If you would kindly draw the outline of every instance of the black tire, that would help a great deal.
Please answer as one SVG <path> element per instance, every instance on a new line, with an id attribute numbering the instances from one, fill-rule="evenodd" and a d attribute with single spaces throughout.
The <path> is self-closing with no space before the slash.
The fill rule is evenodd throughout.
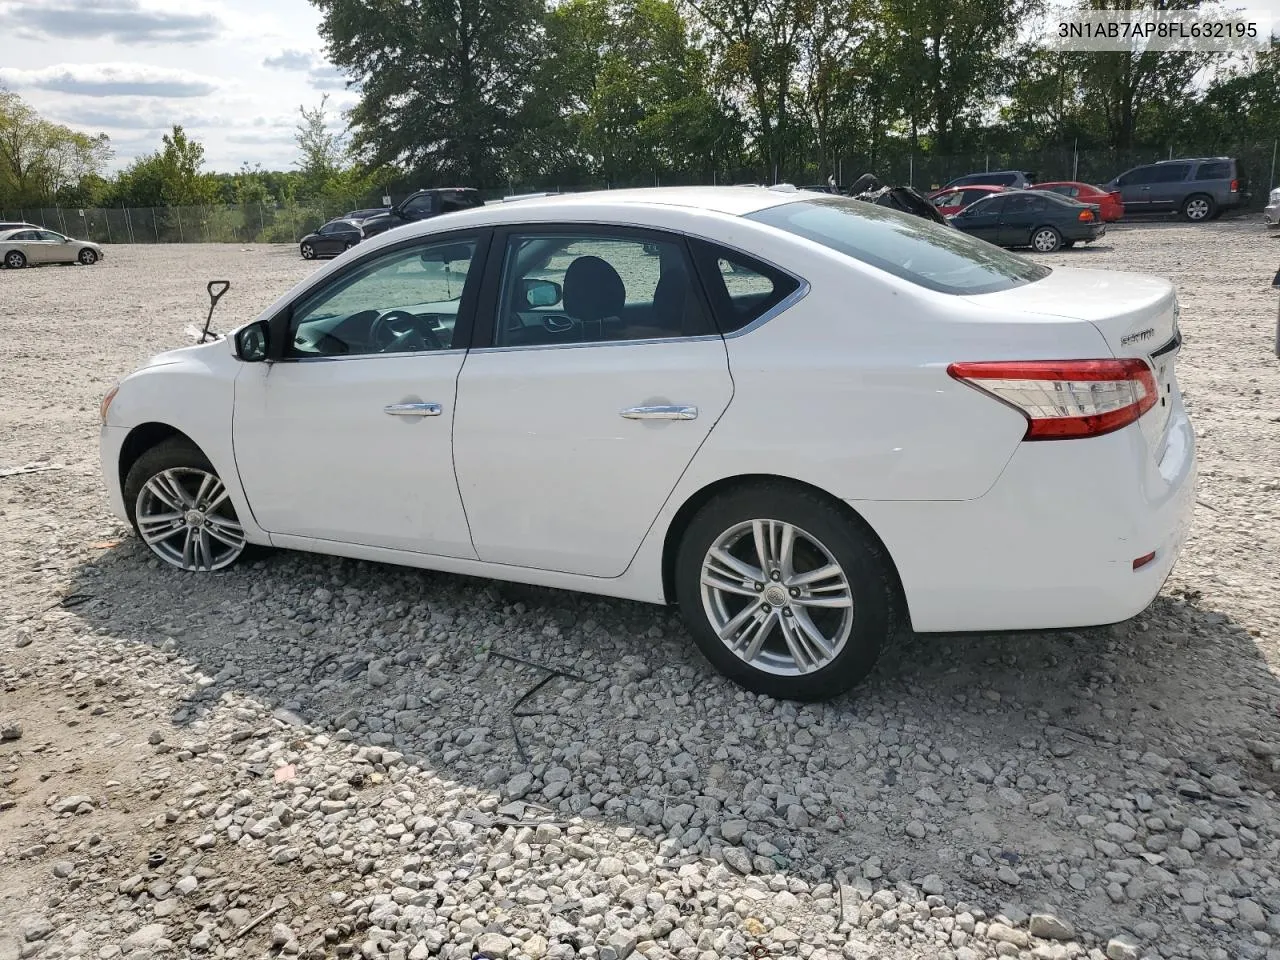
<path id="1" fill-rule="evenodd" d="M 886 552 L 868 528 L 814 491 L 779 480 L 740 487 L 715 496 L 697 512 L 682 536 L 675 568 L 675 591 L 682 614 L 702 655 L 729 679 L 750 691 L 780 699 L 810 702 L 826 700 L 852 689 L 872 671 L 882 651 L 898 631 L 901 620 L 898 582 Z M 753 666 L 729 649 L 718 636 L 704 602 L 702 579 L 703 563 L 712 544 L 737 525 L 758 518 L 790 524 L 819 542 L 837 563 L 849 585 L 852 602 L 852 623 L 842 649 L 822 668 L 795 675 L 783 675 Z M 756 605 L 756 597 L 748 596 L 739 608 Z"/>
<path id="2" fill-rule="evenodd" d="M 25 255 L 19 251 L 14 250 L 5 254 L 4 259 L 4 266 L 9 269 L 22 269 L 28 264 Z"/>
<path id="3" fill-rule="evenodd" d="M 1040 253 L 1052 253 L 1062 248 L 1063 240 L 1060 230 L 1048 224 L 1033 228 L 1030 237 L 1030 244 L 1033 250 Z"/>
<path id="4" fill-rule="evenodd" d="M 347 240 L 344 244 L 343 250 L 344 252 L 351 249 L 356 245 L 356 241 Z"/>
<path id="5" fill-rule="evenodd" d="M 312 260 L 316 258 L 316 253 L 314 247 L 309 243 L 302 243 L 300 246 L 300 254 L 304 260 Z"/>
<path id="6" fill-rule="evenodd" d="M 173 437 L 160 443 L 143 453 L 130 468 L 125 479 L 122 492 L 128 518 L 135 532 L 147 546 L 152 555 L 176 569 L 183 569 L 150 544 L 143 535 L 139 525 L 137 513 L 140 497 L 147 482 L 165 471 L 186 469 L 204 471 L 217 477 L 217 472 L 202 451 L 186 438 Z M 211 568 L 219 570 L 229 568 L 254 553 L 254 546 L 246 542 L 235 556 L 228 561 Z M 228 498 L 218 512 L 238 523 L 238 518 L 231 502 Z"/>
<path id="7" fill-rule="evenodd" d="M 98 256 L 95 251 L 89 248 L 85 248 L 80 251 L 78 258 L 79 263 L 86 266 L 90 266 L 97 262 Z"/>
<path id="8" fill-rule="evenodd" d="M 1180 210 L 1181 217 L 1186 221 L 1195 223 L 1208 221 L 1214 218 L 1217 211 L 1216 205 L 1210 195 L 1198 193 L 1188 196 L 1184 201 Z"/>

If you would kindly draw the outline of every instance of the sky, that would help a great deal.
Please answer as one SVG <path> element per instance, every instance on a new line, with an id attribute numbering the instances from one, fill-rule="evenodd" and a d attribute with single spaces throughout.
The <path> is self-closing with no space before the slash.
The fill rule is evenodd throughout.
<path id="1" fill-rule="evenodd" d="M 44 117 L 90 133 L 107 132 L 115 152 L 112 170 L 159 148 L 161 135 L 177 122 L 206 146 L 206 170 L 235 171 L 245 161 L 271 169 L 288 169 L 298 157 L 293 137 L 301 106 L 315 107 L 328 92 L 333 127 L 341 127 L 340 112 L 357 101 L 337 70 L 325 59 L 318 31 L 319 13 L 307 0 L 0 0 L 0 85 L 21 95 Z M 1236 0 L 1231 7 L 1268 12 L 1280 27 L 1280 0 Z"/>
<path id="2" fill-rule="evenodd" d="M 324 57 L 318 30 L 320 15 L 307 0 L 0 0 L 0 85 L 20 95 L 45 118 L 91 133 L 107 132 L 115 152 L 112 169 L 120 169 L 136 156 L 158 150 L 162 134 L 177 122 L 206 146 L 206 170 L 234 171 L 245 161 L 271 169 L 289 169 L 298 155 L 293 138 L 300 106 L 315 107 L 327 92 L 333 126 L 341 126 L 339 111 L 357 102 L 339 73 Z"/>

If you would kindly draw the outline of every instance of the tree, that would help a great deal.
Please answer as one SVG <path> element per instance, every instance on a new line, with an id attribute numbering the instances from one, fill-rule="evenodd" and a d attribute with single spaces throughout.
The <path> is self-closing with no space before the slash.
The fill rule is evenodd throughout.
<path id="1" fill-rule="evenodd" d="M 296 165 L 300 168 L 305 186 L 310 193 L 319 194 L 326 184 L 342 168 L 345 152 L 341 137 L 329 128 L 326 107 L 329 95 L 325 92 L 318 106 L 310 110 L 302 106 L 298 107 L 302 120 L 296 127 L 295 139 L 301 154 L 301 159 Z"/>
<path id="2" fill-rule="evenodd" d="M 17 95 L 0 89 L 0 205 L 10 206 L 35 205 L 54 202 L 65 196 L 75 199 L 90 195 L 100 188 L 100 173 L 113 154 L 106 134 L 89 135 L 43 119 Z"/>
<path id="3" fill-rule="evenodd" d="M 525 131 L 536 63 L 542 54 L 542 0 L 312 0 L 322 13 L 321 31 L 333 62 L 359 82 L 360 101 L 350 114 L 356 147 L 372 164 L 403 163 L 438 179 L 485 185 L 499 181 L 509 152 Z"/>
<path id="4" fill-rule="evenodd" d="M 188 137 L 181 125 L 174 125 L 169 133 L 162 136 L 162 147 L 160 151 L 138 157 L 117 177 L 113 200 L 128 206 L 144 207 L 198 205 L 213 203 L 218 199 L 219 189 L 217 177 L 200 171 L 204 161 L 204 146 Z"/>

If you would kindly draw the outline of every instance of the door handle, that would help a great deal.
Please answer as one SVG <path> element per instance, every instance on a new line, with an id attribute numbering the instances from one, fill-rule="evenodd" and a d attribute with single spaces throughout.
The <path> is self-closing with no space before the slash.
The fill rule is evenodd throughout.
<path id="1" fill-rule="evenodd" d="M 440 403 L 397 403 L 384 406 L 383 412 L 390 415 L 399 416 L 439 416 L 443 412 Z"/>
<path id="2" fill-rule="evenodd" d="M 636 406 L 623 410 L 620 415 L 625 418 L 636 420 L 695 420 L 699 412 L 697 406 L 675 405 Z"/>

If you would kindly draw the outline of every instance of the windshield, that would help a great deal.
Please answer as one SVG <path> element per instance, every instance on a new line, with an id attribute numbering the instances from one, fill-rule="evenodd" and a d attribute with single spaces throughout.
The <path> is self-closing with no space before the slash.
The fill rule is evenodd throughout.
<path id="1" fill-rule="evenodd" d="M 843 254 L 934 291 L 959 295 L 969 295 L 1001 291 L 1039 280 L 1049 274 L 1051 269 L 982 241 L 959 230 L 912 215 L 856 199 L 832 196 L 786 203 L 751 213 L 746 217 L 816 242 Z"/>

